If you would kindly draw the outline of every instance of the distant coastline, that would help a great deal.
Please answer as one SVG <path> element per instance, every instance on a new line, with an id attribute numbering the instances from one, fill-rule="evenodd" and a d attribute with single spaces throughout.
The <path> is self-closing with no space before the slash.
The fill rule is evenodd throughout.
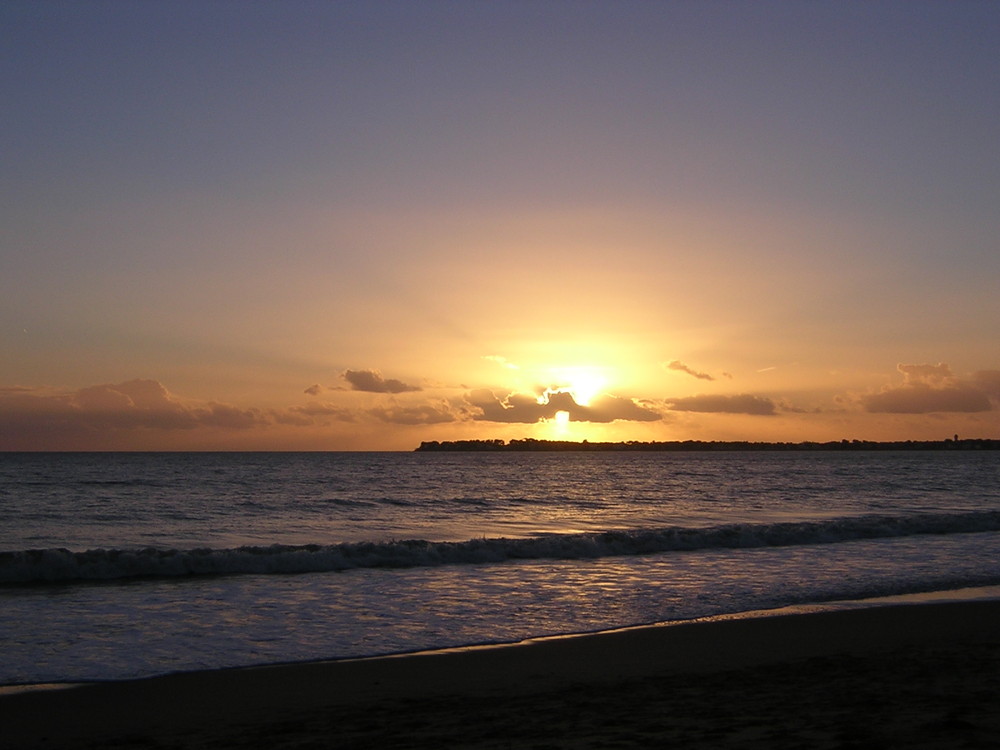
<path id="1" fill-rule="evenodd" d="M 824 442 L 811 442 L 701 441 L 697 440 L 650 442 L 637 441 L 605 442 L 540 440 L 531 438 L 506 440 L 501 439 L 442 441 L 423 441 L 415 452 L 535 452 L 580 451 L 612 452 L 619 451 L 679 452 L 698 451 L 926 451 L 949 450 L 1000 450 L 1000 439 L 960 439 L 956 438 L 937 441 L 885 441 L 845 440 Z"/>

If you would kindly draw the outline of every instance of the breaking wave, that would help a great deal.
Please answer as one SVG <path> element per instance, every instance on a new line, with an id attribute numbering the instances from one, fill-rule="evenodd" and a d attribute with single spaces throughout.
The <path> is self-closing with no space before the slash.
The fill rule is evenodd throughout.
<path id="1" fill-rule="evenodd" d="M 721 525 L 701 528 L 674 527 L 572 534 L 557 534 L 528 538 L 484 538 L 458 542 L 411 540 L 332 544 L 250 546 L 228 549 L 95 549 L 77 553 L 63 548 L 0 552 L 0 585 L 111 580 L 141 577 L 300 573 L 340 571 L 361 568 L 400 568 L 457 564 L 477 564 L 530 559 L 570 560 L 679 551 L 808 545 L 929 534 L 969 533 L 1000 530 L 1000 511 L 896 516 L 873 515 L 808 522 Z"/>

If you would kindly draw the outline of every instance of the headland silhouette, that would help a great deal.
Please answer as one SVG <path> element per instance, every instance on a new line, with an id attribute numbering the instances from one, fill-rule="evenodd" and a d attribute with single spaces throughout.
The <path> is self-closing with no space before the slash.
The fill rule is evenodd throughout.
<path id="1" fill-rule="evenodd" d="M 798 442 L 706 441 L 696 440 L 674 441 L 636 441 L 606 442 L 542 440 L 531 438 L 505 440 L 495 439 L 445 441 L 423 441 L 415 452 L 453 452 L 468 451 L 491 452 L 536 452 L 581 451 L 609 452 L 622 451 L 677 452 L 710 451 L 929 451 L 952 450 L 1000 450 L 1000 439 L 960 439 L 956 436 L 936 441 L 892 441 L 844 440 L 823 442 L 804 441 Z"/>

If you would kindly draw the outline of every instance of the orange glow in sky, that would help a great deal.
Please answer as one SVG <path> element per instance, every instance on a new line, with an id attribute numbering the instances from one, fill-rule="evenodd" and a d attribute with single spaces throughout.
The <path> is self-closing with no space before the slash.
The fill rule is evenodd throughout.
<path id="1" fill-rule="evenodd" d="M 0 224 L 0 450 L 410 450 L 425 440 L 534 437 L 580 440 L 808 440 L 1000 437 L 1000 213 L 996 123 L 1000 121 L 1000 5 L 988 3 L 647 3 L 232 3 L 10 3 L 0 6 L 5 76 Z"/>

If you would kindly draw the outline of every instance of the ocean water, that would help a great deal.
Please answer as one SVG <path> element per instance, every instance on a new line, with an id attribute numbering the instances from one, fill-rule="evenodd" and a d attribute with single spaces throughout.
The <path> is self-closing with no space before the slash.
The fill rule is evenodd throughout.
<path id="1" fill-rule="evenodd" d="M 1000 451 L 911 452 L 497 453 L 0 454 L 0 685 L 133 678 L 176 671 L 392 653 L 520 639 L 843 599 L 1000 584 Z"/>

